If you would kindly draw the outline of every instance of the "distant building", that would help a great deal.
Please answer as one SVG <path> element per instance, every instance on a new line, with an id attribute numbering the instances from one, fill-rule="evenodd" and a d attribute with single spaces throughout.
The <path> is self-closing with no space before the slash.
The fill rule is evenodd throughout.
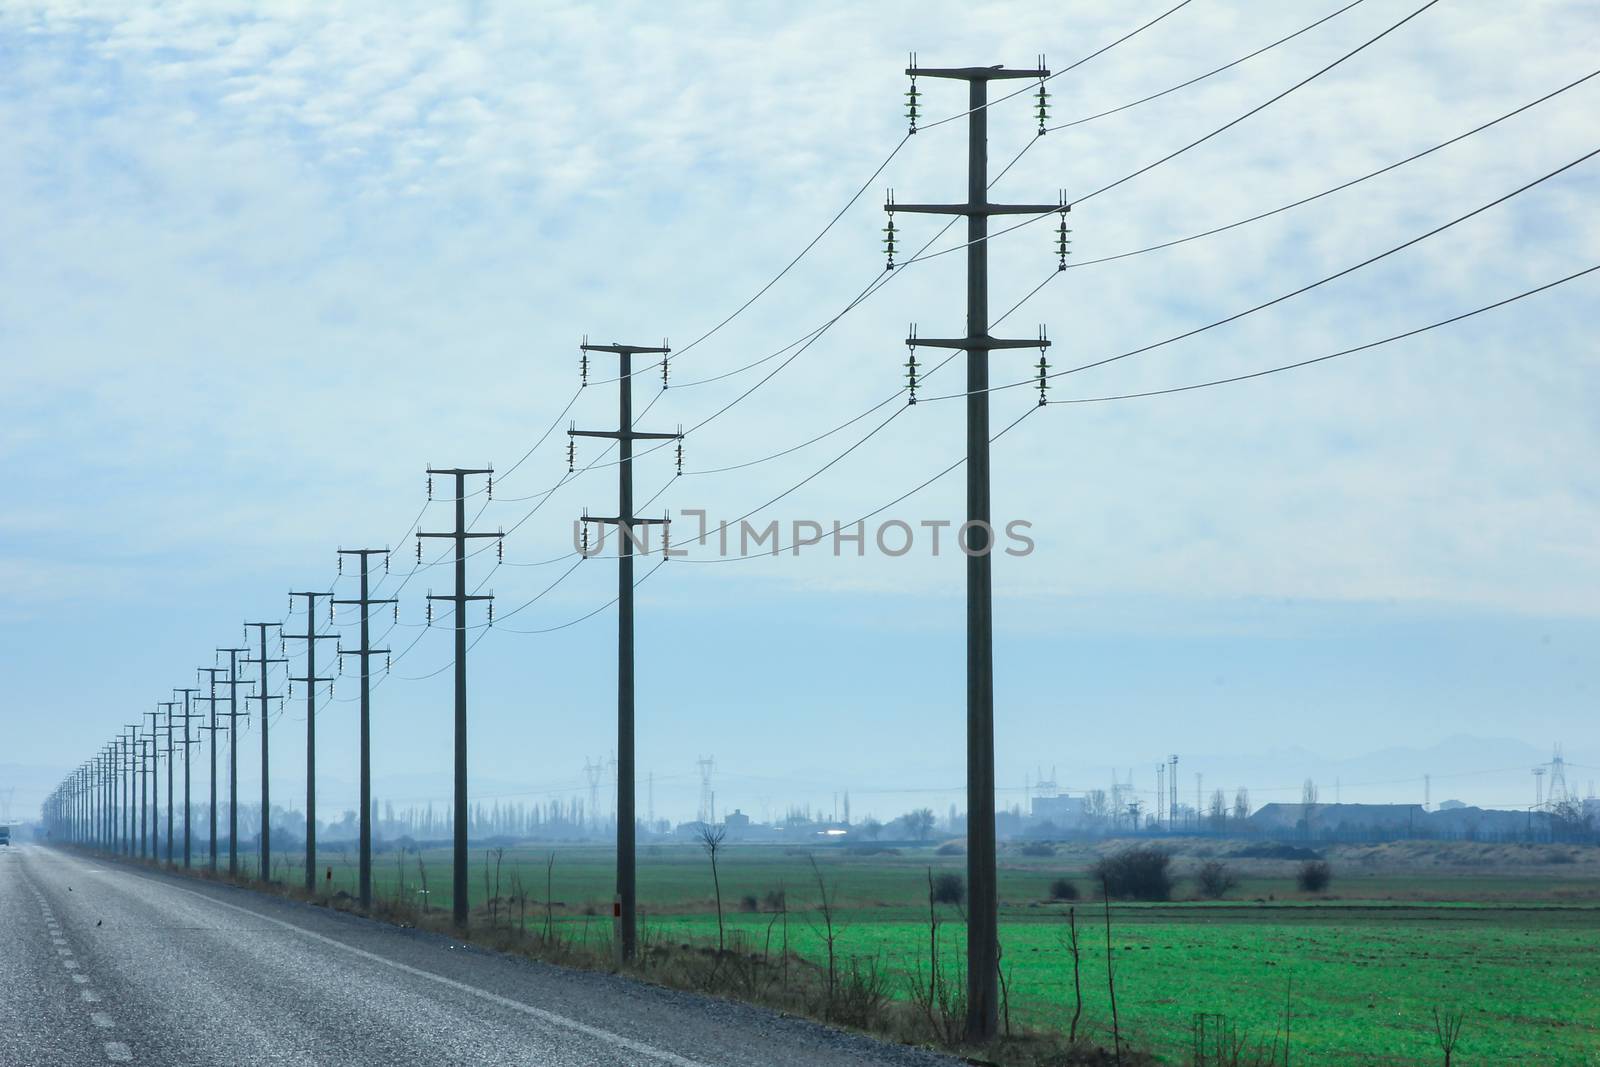
<path id="1" fill-rule="evenodd" d="M 1409 833 L 1427 826 L 1428 814 L 1420 804 L 1312 804 L 1275 802 L 1264 805 L 1249 817 L 1248 822 L 1255 829 L 1270 832 L 1297 832 L 1317 834 Z"/>
<path id="2" fill-rule="evenodd" d="M 1038 796 L 1031 799 L 1029 815 L 1033 820 L 1050 822 L 1056 826 L 1065 829 L 1079 825 L 1086 819 L 1087 813 L 1086 801 L 1084 797 L 1074 797 L 1064 794 L 1059 794 L 1054 796 Z"/>
<path id="3" fill-rule="evenodd" d="M 1454 799 L 1448 799 L 1441 802 L 1438 806 L 1438 811 L 1448 811 L 1462 809 L 1468 806 L 1464 802 Z"/>
<path id="4" fill-rule="evenodd" d="M 751 819 L 739 809 L 735 809 L 735 811 L 724 816 L 724 824 L 730 833 L 737 835 L 749 829 L 751 825 Z"/>

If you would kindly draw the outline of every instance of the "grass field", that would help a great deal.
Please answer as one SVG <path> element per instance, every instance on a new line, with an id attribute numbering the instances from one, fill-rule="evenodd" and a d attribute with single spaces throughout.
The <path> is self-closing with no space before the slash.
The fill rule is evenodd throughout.
<path id="1" fill-rule="evenodd" d="M 1293 862 L 1229 859 L 1242 880 L 1228 900 L 1111 905 L 1111 942 L 1124 1037 L 1174 1063 L 1186 1063 L 1195 1012 L 1219 1013 L 1250 1036 L 1270 1040 L 1282 1029 L 1289 986 L 1295 1064 L 1401 1064 L 1442 1062 L 1433 1034 L 1433 1007 L 1466 1012 L 1457 1064 L 1600 1064 L 1600 848 L 1415 844 L 1331 849 L 1334 883 L 1315 897 L 1295 890 Z M 1055 856 L 1026 857 L 1008 848 L 1001 857 L 1002 941 L 1014 1025 L 1064 1028 L 1073 1008 L 1071 957 L 1065 948 L 1068 904 L 1048 901 L 1051 880 L 1069 876 L 1090 896 L 1086 871 L 1096 856 L 1087 846 L 1061 847 Z M 872 958 L 902 974 L 926 963 L 928 946 L 927 869 L 962 872 L 965 857 L 912 847 L 868 856 L 826 846 L 814 851 L 820 874 L 837 897 L 840 957 Z M 818 889 L 807 853 L 782 847 L 729 844 L 719 861 L 726 925 L 752 951 L 778 953 L 785 935 L 791 950 L 816 960 L 824 953 L 817 913 Z M 709 864 L 698 847 L 645 846 L 639 864 L 640 911 L 651 935 L 679 943 L 717 943 L 717 923 Z M 613 859 L 609 849 L 558 846 L 551 883 L 554 916 L 571 937 L 597 943 L 610 938 Z M 1082 941 L 1083 1026 L 1110 1035 L 1104 912 L 1097 900 L 1074 903 Z M 425 866 L 432 909 L 450 908 L 449 853 L 432 850 L 405 856 L 403 868 L 393 852 L 375 858 L 375 892 L 393 899 L 404 882 L 406 897 L 417 900 L 419 857 Z M 514 870 L 529 895 L 528 922 L 542 921 L 548 849 L 518 846 L 500 855 L 499 895 L 511 896 Z M 962 956 L 962 928 L 957 908 L 941 905 L 941 957 L 948 962 Z M 493 853 L 473 852 L 471 899 L 480 908 L 494 886 Z M 1226 854 L 1229 842 L 1177 846 L 1180 875 L 1210 849 Z M 355 873 L 338 853 L 324 853 L 339 889 L 352 890 Z M 787 931 L 763 901 L 781 886 L 788 898 Z"/>

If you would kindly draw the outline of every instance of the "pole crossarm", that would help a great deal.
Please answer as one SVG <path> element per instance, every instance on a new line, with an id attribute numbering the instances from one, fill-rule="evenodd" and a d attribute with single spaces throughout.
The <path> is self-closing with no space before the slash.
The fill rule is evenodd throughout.
<path id="1" fill-rule="evenodd" d="M 670 354 L 670 347 L 664 346 L 636 346 L 615 344 L 605 345 L 595 345 L 586 342 L 580 345 L 580 351 L 594 351 L 608 352 L 621 355 L 644 354 Z"/>
<path id="2" fill-rule="evenodd" d="M 1050 344 L 1049 339 L 1002 339 L 984 336 L 963 338 L 936 338 L 908 337 L 905 342 L 909 348 L 928 347 L 975 351 L 1010 349 L 1047 348 Z"/>
<path id="3" fill-rule="evenodd" d="M 585 515 L 580 517 L 580 521 L 608 524 L 626 524 L 631 526 L 642 525 L 670 525 L 672 520 L 665 518 L 632 517 L 628 518 L 617 516 L 597 516 Z"/>
<path id="4" fill-rule="evenodd" d="M 1001 64 L 989 67 L 937 68 L 907 67 L 904 72 L 909 76 L 953 79 L 971 81 L 982 81 L 1016 79 L 1041 79 L 1050 77 L 1051 73 L 1048 68 L 1038 68 L 1029 70 L 1004 68 Z"/>
<path id="5" fill-rule="evenodd" d="M 1070 206 L 1059 202 L 1055 204 L 994 204 L 985 202 L 976 204 L 967 203 L 951 204 L 908 204 L 897 202 L 885 205 L 885 211 L 899 212 L 972 216 L 1017 215 L 1048 215 L 1066 210 Z"/>
<path id="6" fill-rule="evenodd" d="M 626 431 L 600 431 L 569 429 L 568 435 L 574 437 L 602 438 L 617 440 L 681 440 L 685 435 L 681 433 L 673 433 Z"/>

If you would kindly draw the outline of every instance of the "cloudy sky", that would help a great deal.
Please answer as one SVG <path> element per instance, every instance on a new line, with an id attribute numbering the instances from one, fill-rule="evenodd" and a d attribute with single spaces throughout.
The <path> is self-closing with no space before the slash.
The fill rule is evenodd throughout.
<path id="1" fill-rule="evenodd" d="M 883 279 L 882 202 L 954 201 L 965 191 L 966 121 L 905 133 L 906 53 L 928 66 L 1071 64 L 1155 18 L 1171 3 L 643 4 L 420 5 L 13 2 L 0 5 L 0 443 L 9 487 L 0 517 L 0 651 L 8 697 L 0 764 L 28 812 L 48 785 L 242 636 L 243 621 L 288 621 L 288 589 L 355 590 L 334 549 L 387 545 L 400 620 L 377 627 L 395 662 L 375 697 L 378 794 L 406 802 L 448 795 L 451 635 L 425 623 L 423 595 L 451 591 L 449 565 L 416 567 L 414 532 L 454 521 L 443 479 L 427 504 L 426 466 L 496 466 L 493 500 L 473 480 L 467 516 L 508 538 L 469 561 L 469 583 L 497 595 L 495 627 L 472 608 L 472 792 L 483 797 L 567 797 L 614 744 L 615 563 L 570 560 L 574 516 L 616 512 L 616 473 L 602 442 L 581 439 L 568 477 L 565 429 L 615 427 L 614 361 L 601 355 L 579 390 L 580 340 L 673 345 L 669 390 L 652 367 L 634 383 L 640 430 L 686 432 L 682 478 L 666 448 L 638 460 L 638 497 L 654 515 L 704 508 L 712 520 L 853 522 L 948 469 L 965 450 L 961 402 L 902 402 L 905 330 L 950 337 L 963 329 L 964 255 L 910 256 L 961 244 L 962 226 L 900 213 L 901 267 Z M 1030 521 L 1036 552 L 995 562 L 999 773 L 1008 805 L 1041 770 L 1073 789 L 1108 784 L 1113 767 L 1145 786 L 1170 751 L 1212 783 L 1288 800 L 1306 775 L 1343 782 L 1344 799 L 1421 799 L 1421 781 L 1485 804 L 1531 803 L 1528 767 L 1562 742 L 1579 788 L 1600 774 L 1600 442 L 1599 272 L 1452 326 L 1292 372 L 1173 395 L 1034 408 L 1029 388 L 996 391 L 994 463 L 995 517 Z M 1073 268 L 1056 276 L 1051 220 L 992 241 L 992 318 L 1050 279 L 995 332 L 1051 338 L 1050 365 L 1060 371 L 1155 344 L 1285 295 L 1462 217 L 1600 148 L 1600 76 L 1390 173 L 1268 218 L 1167 249 L 1091 264 L 1283 207 L 1429 149 L 1595 73 L 1600 20 L 1582 0 L 1440 0 L 1323 75 L 1174 159 L 1099 191 L 1234 121 L 1417 12 L 1424 0 L 1195 1 L 1050 83 L 1053 132 L 1038 138 L 1027 93 L 989 109 L 993 197 L 1010 202 L 1073 200 Z M 693 814 L 696 756 L 716 757 L 719 808 L 826 804 L 848 789 L 857 815 L 955 799 L 963 771 L 963 561 L 950 551 L 835 558 L 827 545 L 778 559 L 714 560 L 714 538 L 639 587 L 639 768 L 655 775 L 659 814 Z M 1207 332 L 1051 382 L 1052 400 L 1103 398 L 1225 378 L 1360 346 L 1496 302 L 1600 263 L 1594 158 L 1366 268 Z M 325 816 L 354 798 L 355 682 L 347 672 L 319 710 Z M 303 790 L 304 686 L 271 720 L 276 797 Z M 871 520 L 960 521 L 964 480 L 959 467 Z M 962 85 L 922 78 L 924 125 L 965 110 Z M 1321 25 L 1191 86 L 1083 123 L 1253 53 L 1330 15 Z M 863 189 L 823 238 L 757 302 L 701 341 L 778 273 Z M 1025 382 L 1038 351 L 996 353 L 995 383 Z M 922 383 L 925 401 L 960 390 L 960 358 Z"/>

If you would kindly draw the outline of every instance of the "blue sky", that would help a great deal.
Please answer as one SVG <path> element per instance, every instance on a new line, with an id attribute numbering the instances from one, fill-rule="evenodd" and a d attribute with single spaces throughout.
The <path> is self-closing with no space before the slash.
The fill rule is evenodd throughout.
<path id="1" fill-rule="evenodd" d="M 543 635 L 609 600 L 615 568 L 595 559 L 510 618 L 564 570 L 573 516 L 614 510 L 614 467 L 576 476 L 516 525 L 566 472 L 564 426 L 607 427 L 616 387 L 576 389 L 579 339 L 688 344 L 740 305 L 816 234 L 902 139 L 905 52 L 928 64 L 1070 62 L 1161 12 L 1164 4 L 808 5 L 805 11 L 726 5 L 405 6 L 19 3 L 0 8 L 0 443 L 10 487 L 0 521 L 0 658 L 13 702 L 4 726 L 18 808 L 240 635 L 241 621 L 284 619 L 286 590 L 334 584 L 334 548 L 392 544 L 396 587 L 410 571 L 427 464 L 508 467 L 557 426 L 481 507 L 480 529 L 507 528 L 506 566 L 473 560 L 503 619 L 472 652 L 475 792 L 576 793 L 584 759 L 611 751 L 613 614 Z M 1090 787 L 1175 752 L 1262 800 L 1308 776 L 1389 783 L 1391 762 L 1460 778 L 1465 800 L 1526 804 L 1529 766 L 1559 741 L 1576 765 L 1597 765 L 1600 388 L 1594 275 L 1489 316 L 1306 370 L 1179 396 L 1045 409 L 995 445 L 995 515 L 1033 522 L 1038 551 L 996 564 L 1000 780 L 1013 792 L 1041 765 Z M 848 788 L 857 812 L 949 803 L 961 775 L 961 558 L 839 559 L 820 552 L 775 560 L 669 565 L 640 588 L 640 759 L 665 814 L 692 813 L 696 755 L 716 755 L 722 806 L 822 802 Z M 1364 52 L 1232 130 L 1073 211 L 1075 258 L 1095 259 L 1223 224 L 1328 188 L 1470 129 L 1594 70 L 1600 25 L 1585 4 L 1443 1 Z M 1142 346 L 1285 293 L 1426 231 L 1600 147 L 1600 78 L 1447 150 L 1309 206 L 1175 249 L 1065 272 L 1000 328 L 1024 337 L 1047 325 L 1057 368 Z M 1600 262 L 1593 160 L 1415 248 L 1240 322 L 1055 384 L 1056 399 L 1184 385 L 1331 352 L 1465 311 Z M 867 434 L 873 417 L 769 463 L 708 475 L 808 440 L 891 395 L 900 383 L 907 322 L 928 336 L 960 329 L 963 256 L 911 265 L 744 400 L 688 436 L 681 480 L 664 451 L 638 462 L 639 497 L 733 519 L 801 481 Z M 773 353 L 828 320 L 878 273 L 882 188 L 911 203 L 961 195 L 966 133 L 955 121 L 917 134 L 807 258 L 748 311 L 677 359 L 667 394 L 640 376 L 641 429 L 695 427 L 782 362 L 696 385 Z M 990 112 L 993 171 L 1028 146 L 995 197 L 1046 202 L 1100 187 L 1243 114 L 1420 6 L 1367 0 L 1298 39 L 1163 99 L 1035 140 L 1025 96 Z M 1119 106 L 1235 59 L 1340 7 L 1199 1 L 1050 85 L 1060 122 Z M 427 567 L 404 583 L 394 673 L 377 692 L 379 795 L 446 797 L 450 636 L 424 627 L 421 594 L 449 590 L 448 567 Z M 762 516 L 847 522 L 905 492 L 961 456 L 961 412 L 950 402 L 920 404 Z M 1051 234 L 1044 224 L 993 241 L 996 314 L 1051 274 Z M 354 683 L 347 675 L 320 716 L 326 805 L 353 796 Z M 302 706 L 274 721 L 276 796 L 303 789 Z M 910 522 L 961 515 L 959 470 L 888 512 Z M 959 87 L 923 80 L 930 117 L 962 110 Z M 933 237 L 939 222 L 900 215 L 905 250 Z M 1406 799 L 1419 785 L 1346 788 L 1345 799 Z M 997 426 L 1033 402 L 1021 388 L 993 398 Z M 445 528 L 449 503 L 432 504 L 424 528 Z"/>

